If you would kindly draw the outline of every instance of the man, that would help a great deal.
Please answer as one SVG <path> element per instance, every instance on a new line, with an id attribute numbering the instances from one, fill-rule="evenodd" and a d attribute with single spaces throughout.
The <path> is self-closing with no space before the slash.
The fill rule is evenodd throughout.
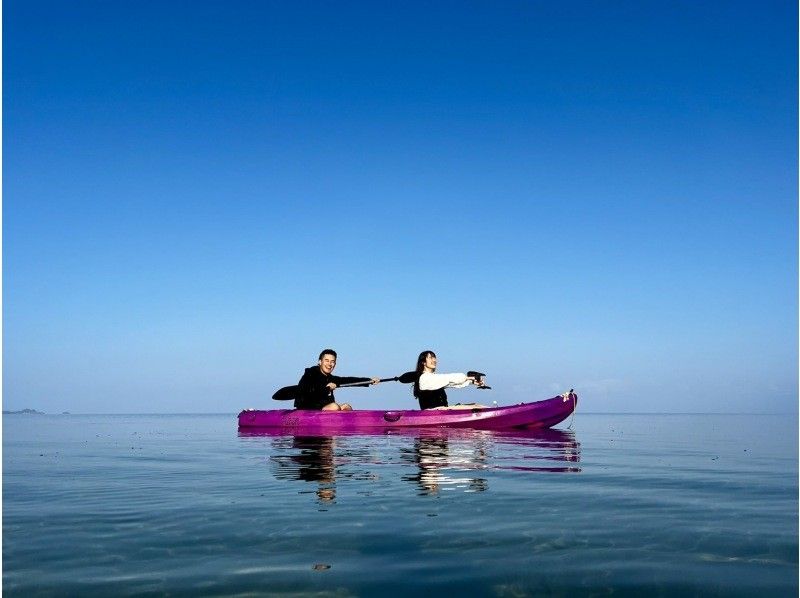
<path id="1" fill-rule="evenodd" d="M 380 381 L 376 378 L 348 377 L 334 376 L 332 373 L 336 365 L 337 353 L 331 349 L 325 349 L 320 353 L 318 365 L 307 368 L 297 385 L 299 395 L 294 404 L 296 409 L 313 410 L 353 410 L 349 404 L 337 404 L 332 391 L 342 384 L 364 382 L 363 387 Z"/>

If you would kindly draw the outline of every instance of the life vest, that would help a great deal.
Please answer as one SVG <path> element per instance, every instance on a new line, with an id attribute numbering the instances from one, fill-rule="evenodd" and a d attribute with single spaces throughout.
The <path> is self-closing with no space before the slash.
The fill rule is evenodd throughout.
<path id="1" fill-rule="evenodd" d="M 421 409 L 428 409 L 436 407 L 444 407 L 448 406 L 447 396 L 444 388 L 434 390 L 424 390 L 416 389 L 415 396 L 419 401 Z"/>

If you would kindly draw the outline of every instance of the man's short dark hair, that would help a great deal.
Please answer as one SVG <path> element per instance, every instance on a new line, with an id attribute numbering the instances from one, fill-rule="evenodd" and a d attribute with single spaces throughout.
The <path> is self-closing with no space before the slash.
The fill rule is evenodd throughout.
<path id="1" fill-rule="evenodd" d="M 337 352 L 331 349 L 324 349 L 320 354 L 318 360 L 322 360 L 324 355 L 328 354 L 332 355 L 336 360 L 337 358 Z"/>

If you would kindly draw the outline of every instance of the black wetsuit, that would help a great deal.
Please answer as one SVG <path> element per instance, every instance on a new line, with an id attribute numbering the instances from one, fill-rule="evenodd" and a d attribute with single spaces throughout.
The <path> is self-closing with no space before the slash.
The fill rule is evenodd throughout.
<path id="1" fill-rule="evenodd" d="M 323 374 L 318 365 L 307 368 L 298 383 L 298 395 L 293 406 L 297 409 L 310 410 L 320 410 L 326 405 L 336 401 L 332 392 L 326 385 L 332 382 L 338 386 L 345 384 L 360 382 L 368 383 L 371 379 L 362 377 L 343 377 Z"/>

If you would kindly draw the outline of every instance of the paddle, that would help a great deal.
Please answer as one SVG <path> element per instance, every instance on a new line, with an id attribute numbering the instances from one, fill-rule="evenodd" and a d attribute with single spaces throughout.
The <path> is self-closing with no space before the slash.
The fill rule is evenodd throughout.
<path id="1" fill-rule="evenodd" d="M 474 371 L 468 371 L 467 376 L 476 379 L 474 380 L 482 385 L 478 385 L 478 389 L 490 389 L 492 388 L 483 384 L 483 378 L 485 374 L 480 372 Z"/>
<path id="2" fill-rule="evenodd" d="M 297 385 L 282 387 L 272 395 L 272 399 L 277 400 L 295 400 L 297 397 L 298 389 Z M 389 378 L 379 379 L 378 382 L 399 381 L 402 383 L 414 383 L 417 377 L 417 372 L 407 372 L 401 375 Z M 367 385 L 369 381 L 359 382 L 343 384 L 337 387 L 338 388 Z"/>

